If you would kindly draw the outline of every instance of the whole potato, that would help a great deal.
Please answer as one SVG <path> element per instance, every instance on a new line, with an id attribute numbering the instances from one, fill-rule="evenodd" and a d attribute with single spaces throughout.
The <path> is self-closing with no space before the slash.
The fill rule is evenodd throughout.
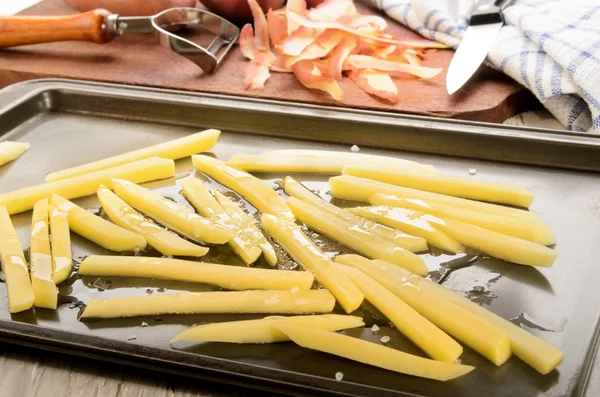
<path id="1" fill-rule="evenodd" d="M 253 21 L 252 15 L 247 0 L 201 0 L 201 3 L 210 11 L 227 19 L 232 22 L 239 24 Z M 286 0 L 257 0 L 257 1 L 265 13 L 270 9 L 276 10 L 282 7 L 285 1 Z"/>

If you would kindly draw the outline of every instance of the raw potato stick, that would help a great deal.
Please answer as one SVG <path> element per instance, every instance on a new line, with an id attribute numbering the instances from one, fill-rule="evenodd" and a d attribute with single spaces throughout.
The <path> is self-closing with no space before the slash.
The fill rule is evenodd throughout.
<path id="1" fill-rule="evenodd" d="M 393 207 L 377 206 L 379 207 L 357 207 L 348 209 L 349 212 L 386 225 L 426 239 L 429 244 L 448 252 L 455 253 L 464 251 L 464 247 L 455 239 L 440 229 L 440 224 L 444 221 L 431 215 L 417 213 L 416 211 Z"/>
<path id="2" fill-rule="evenodd" d="M 451 363 L 455 362 L 463 352 L 462 346 L 390 291 L 360 270 L 348 266 L 337 264 L 345 273 L 359 288 L 367 300 L 371 303 L 394 324 L 399 331 L 406 336 L 422 350 L 435 360 Z"/>
<path id="3" fill-rule="evenodd" d="M 356 255 L 342 255 L 335 258 L 337 262 L 356 268 L 367 274 L 404 301 L 429 320 L 450 335 L 474 349 L 493 363 L 498 366 L 502 365 L 511 355 L 510 343 L 506 334 L 499 328 L 457 305 L 419 290 L 418 283 L 422 278 L 403 269 L 384 261 L 367 259 Z"/>
<path id="4" fill-rule="evenodd" d="M 0 166 L 15 160 L 27 151 L 30 147 L 29 143 L 8 141 L 3 141 L 5 142 L 0 142 Z"/>
<path id="5" fill-rule="evenodd" d="M 161 227 L 135 210 L 111 191 L 102 185 L 98 189 L 97 196 L 106 214 L 115 224 L 131 231 L 142 235 L 148 244 L 165 256 L 183 256 L 200 257 L 208 253 L 209 249 L 192 243 L 180 237 L 176 234 L 168 230 Z"/>
<path id="6" fill-rule="evenodd" d="M 302 200 L 315 206 L 322 210 L 329 212 L 345 221 L 351 222 L 358 228 L 367 232 L 371 232 L 389 240 L 395 244 L 412 252 L 420 252 L 428 250 L 427 242 L 424 238 L 409 235 L 359 216 L 352 214 L 345 210 L 336 206 L 321 198 L 299 183 L 292 178 L 288 176 L 284 180 L 284 191 L 290 196 Z"/>
<path id="7" fill-rule="evenodd" d="M 268 234 L 274 237 L 276 241 L 280 244 L 291 257 L 304 268 L 312 272 L 319 283 L 320 283 L 332 293 L 347 313 L 351 313 L 360 306 L 364 298 L 361 292 L 343 272 L 333 266 L 333 264 L 303 232 L 299 226 L 286 220 L 282 220 L 268 214 L 263 214 L 261 218 L 263 227 Z"/>
<path id="8" fill-rule="evenodd" d="M 297 325 L 329 331 L 334 331 L 365 326 L 361 317 L 345 315 L 325 314 L 323 315 L 311 315 L 284 317 L 280 316 L 272 316 L 257 320 L 237 321 L 205 324 L 187 329 L 179 333 L 172 339 L 171 343 L 182 340 L 189 341 L 212 342 L 245 343 L 259 344 L 290 341 L 289 337 L 275 327 L 275 325 L 284 324 Z"/>
<path id="9" fill-rule="evenodd" d="M 476 200 L 518 206 L 528 208 L 534 199 L 533 193 L 527 189 L 515 186 L 483 181 L 475 179 L 421 171 L 409 168 L 392 168 L 368 165 L 351 165 L 344 167 L 341 174 L 352 176 L 371 179 L 395 185 L 436 193 Z"/>
<path id="10" fill-rule="evenodd" d="M 7 210 L 4 206 L 0 205 L 0 257 L 5 279 L 10 313 L 15 313 L 27 310 L 33 307 L 35 298 L 29 275 L 28 266 L 23 254 L 23 250 L 20 242 Z"/>
<path id="11" fill-rule="evenodd" d="M 522 265 L 546 267 L 551 267 L 558 255 L 554 250 L 545 246 L 529 241 L 506 235 L 451 219 L 447 219 L 444 223 L 439 225 L 442 230 L 465 245 L 475 249 L 493 257 Z"/>
<path id="12" fill-rule="evenodd" d="M 153 219 L 171 229 L 193 240 L 214 244 L 223 244 L 235 237 L 235 233 L 224 226 L 202 217 L 196 214 L 192 209 L 180 204 L 174 202 L 150 190 L 125 180 L 113 179 L 113 185 L 115 193 L 122 199 L 133 207 L 149 216 Z"/>
<path id="13" fill-rule="evenodd" d="M 294 221 L 292 214 L 284 199 L 265 182 L 245 172 L 232 167 L 221 161 L 208 156 L 196 155 L 192 156 L 194 167 L 214 179 L 221 184 L 235 191 L 247 200 L 262 213 L 270 214 L 287 220 Z"/>
<path id="14" fill-rule="evenodd" d="M 209 150 L 215 145 L 220 134 L 219 130 L 210 129 L 177 139 L 130 152 L 74 167 L 51 173 L 47 175 L 45 181 L 48 182 L 69 178 L 128 163 L 153 157 L 157 157 L 174 160 L 186 157 Z"/>
<path id="15" fill-rule="evenodd" d="M 409 251 L 374 233 L 366 231 L 349 222 L 335 216 L 295 197 L 290 197 L 288 204 L 296 218 L 311 228 L 348 247 L 371 258 L 383 259 L 421 275 L 427 275 L 428 269 L 420 257 Z"/>
<path id="16" fill-rule="evenodd" d="M 273 290 L 259 291 L 246 291 L 188 292 L 182 293 L 111 298 L 103 299 L 90 299 L 80 318 L 112 318 L 167 314 L 242 313 L 303 314 L 322 313 L 329 313 L 334 309 L 335 299 L 327 290 L 304 290 L 293 292 L 289 291 Z"/>
<path id="17" fill-rule="evenodd" d="M 112 188 L 112 178 L 121 178 L 137 183 L 141 183 L 174 177 L 174 161 L 155 157 L 85 174 L 53 182 L 46 183 L 25 188 L 0 195 L 0 205 L 6 206 L 10 215 L 30 210 L 37 201 L 44 198 L 49 198 L 54 192 L 68 200 L 95 194 L 100 184 Z"/>
<path id="18" fill-rule="evenodd" d="M 57 285 L 63 282 L 70 276 L 72 268 L 72 258 L 70 232 L 67 213 L 59 209 L 52 205 L 49 205 L 49 222 L 51 234 L 51 246 L 53 270 L 52 278 Z"/>
<path id="19" fill-rule="evenodd" d="M 257 225 L 255 220 L 247 214 L 235 203 L 218 191 L 215 191 L 215 198 L 225 211 L 244 233 L 246 237 L 254 241 L 261 249 L 268 264 L 273 267 L 277 265 L 278 259 L 274 247 L 270 244 Z"/>
<path id="20" fill-rule="evenodd" d="M 69 227 L 70 230 L 106 249 L 117 252 L 132 251 L 140 251 L 146 249 L 146 241 L 142 235 L 132 232 L 93 214 L 56 194 L 53 194 L 50 201 L 53 206 L 67 214 Z"/>
<path id="21" fill-rule="evenodd" d="M 475 367 L 458 364 L 452 364 L 428 359 L 409 354 L 381 345 L 333 332 L 320 330 L 314 328 L 302 327 L 286 324 L 280 324 L 275 326 L 297 344 L 303 347 L 335 355 L 355 361 L 381 368 L 405 374 L 442 381 L 450 380 L 466 374 L 472 371 Z"/>
<path id="22" fill-rule="evenodd" d="M 196 178 L 189 178 L 181 181 L 181 185 L 184 195 L 191 203 L 195 207 L 199 214 L 231 230 L 236 235 L 228 243 L 236 255 L 247 265 L 254 263 L 260 256 L 262 252 L 256 243 L 245 235 L 242 231 L 233 221 L 200 180 Z"/>
<path id="23" fill-rule="evenodd" d="M 57 306 L 57 298 L 58 292 L 55 284 L 52 278 L 52 259 L 50 245 L 48 219 L 48 199 L 43 199 L 34 204 L 31 226 L 30 243 L 30 261 L 31 283 L 35 297 L 34 306 L 44 308 L 56 310 Z"/>
<path id="24" fill-rule="evenodd" d="M 132 256 L 103 256 L 91 255 L 82 261 L 79 271 L 80 275 L 134 277 L 212 284 L 231 290 L 267 289 L 278 290 L 291 290 L 295 288 L 301 290 L 307 290 L 311 288 L 315 277 L 309 272 L 289 271 L 242 267 L 175 259 Z"/>
<path id="25" fill-rule="evenodd" d="M 435 193 L 393 185 L 368 179 L 344 175 L 330 178 L 329 183 L 333 197 L 356 201 L 368 202 L 371 196 L 377 193 L 393 195 L 404 198 L 418 199 L 422 199 L 463 208 L 485 212 L 500 215 L 518 217 L 524 219 L 540 219 L 537 214 L 523 210 L 499 205 Z"/>
<path id="26" fill-rule="evenodd" d="M 462 208 L 440 203 L 419 199 L 405 199 L 392 195 L 380 194 L 376 194 L 369 198 L 370 205 L 379 206 L 384 206 L 397 207 L 419 211 L 445 219 L 452 219 L 470 224 L 511 236 L 527 240 L 543 245 L 551 245 L 555 244 L 555 238 L 553 233 L 549 227 L 541 220 L 531 219 L 522 219 L 517 217 L 494 214 Z"/>

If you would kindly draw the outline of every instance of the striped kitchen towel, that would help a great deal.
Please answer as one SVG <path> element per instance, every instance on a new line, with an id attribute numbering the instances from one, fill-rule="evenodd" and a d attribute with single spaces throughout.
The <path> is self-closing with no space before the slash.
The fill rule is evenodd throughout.
<path id="1" fill-rule="evenodd" d="M 549 111 L 571 131 L 600 133 L 600 0 L 517 0 L 504 11 L 506 25 L 502 28 L 488 55 L 487 63 L 508 75 L 533 92 Z M 429 39 L 438 41 L 456 48 L 468 24 L 470 11 L 474 4 L 475 0 L 369 0 L 377 7 L 394 19 Z"/>

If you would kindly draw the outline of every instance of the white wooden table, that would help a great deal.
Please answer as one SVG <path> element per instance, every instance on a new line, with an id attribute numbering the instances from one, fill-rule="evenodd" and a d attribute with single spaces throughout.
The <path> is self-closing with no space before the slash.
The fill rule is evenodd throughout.
<path id="1" fill-rule="evenodd" d="M 218 385 L 196 380 L 185 379 L 112 364 L 108 364 L 87 359 L 77 358 L 8 345 L 0 344 L 0 388 L 2 397 L 161 397 L 266 396 L 265 392 L 254 392 L 229 385 Z M 550 128 L 563 128 L 547 111 L 538 111 L 525 113 L 508 120 L 506 124 L 523 125 Z M 41 0 L 0 0 L 0 15 L 11 15 L 40 1 Z M 600 385 L 593 383 L 592 388 L 600 393 Z"/>

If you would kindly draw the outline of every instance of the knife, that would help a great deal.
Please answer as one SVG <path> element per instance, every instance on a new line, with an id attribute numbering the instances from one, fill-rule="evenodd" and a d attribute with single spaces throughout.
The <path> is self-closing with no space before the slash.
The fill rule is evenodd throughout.
<path id="1" fill-rule="evenodd" d="M 463 86 L 477 70 L 485 59 L 493 43 L 504 23 L 502 10 L 509 6 L 512 0 L 480 0 L 475 5 L 473 9 L 468 27 L 458 47 L 449 67 L 446 78 L 446 86 L 448 94 L 451 95 Z"/>

